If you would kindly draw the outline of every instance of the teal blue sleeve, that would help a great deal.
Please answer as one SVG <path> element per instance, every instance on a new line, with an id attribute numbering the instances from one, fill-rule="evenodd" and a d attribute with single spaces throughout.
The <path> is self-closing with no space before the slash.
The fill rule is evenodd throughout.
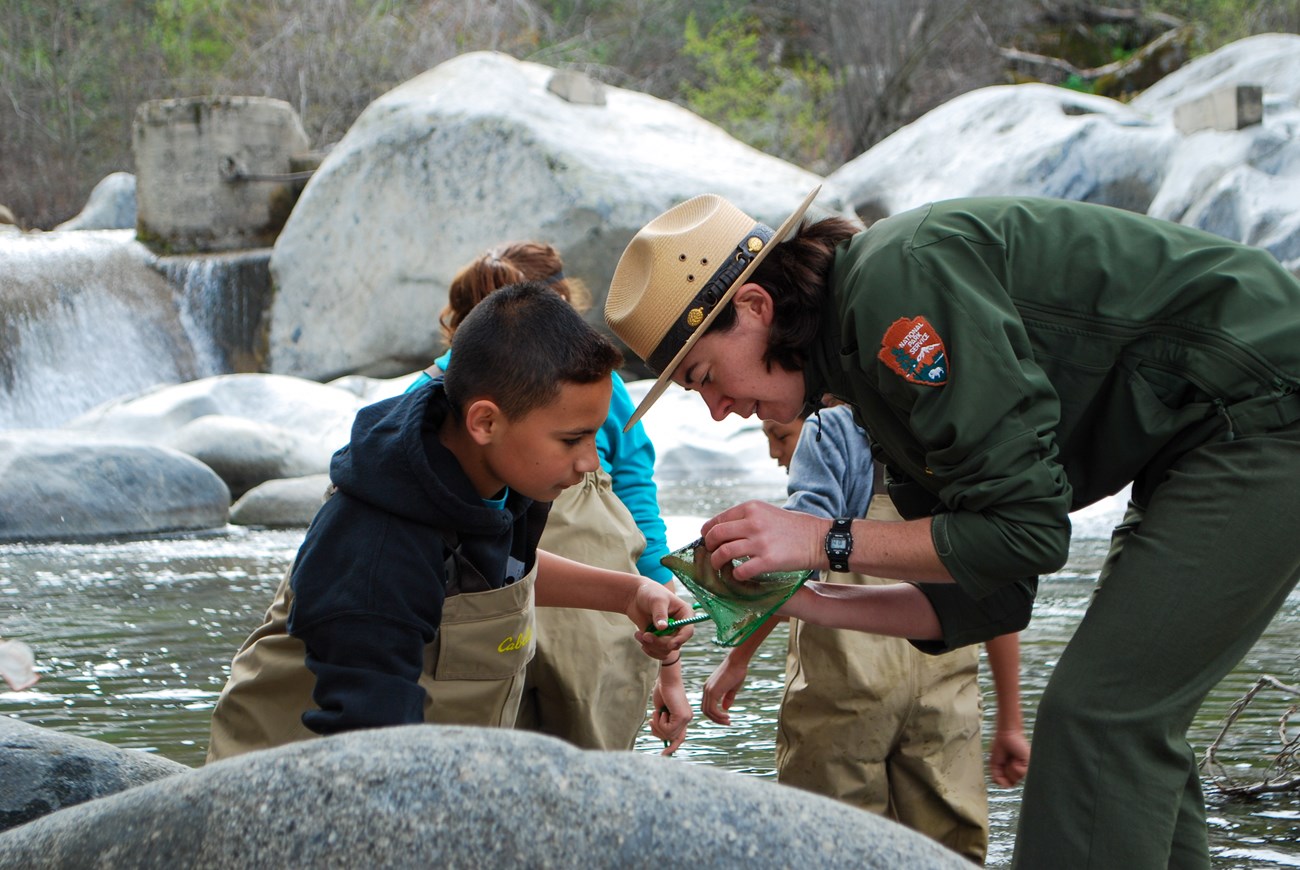
<path id="1" fill-rule="evenodd" d="M 411 392 L 430 382 L 432 379 L 427 372 L 422 372 L 408 387 L 405 391 L 407 393 Z M 445 372 L 450 364 L 451 350 L 449 349 L 433 362 L 438 368 Z"/>
<path id="2" fill-rule="evenodd" d="M 407 388 L 404 392 L 406 393 L 410 393 L 431 382 L 433 380 L 426 372 L 422 372 Z"/>
<path id="3" fill-rule="evenodd" d="M 612 376 L 613 387 L 609 415 L 595 437 L 602 467 L 611 475 L 614 492 L 628 509 L 646 540 L 646 548 L 638 562 L 638 569 L 642 575 L 661 583 L 668 583 L 672 578 L 671 572 L 660 564 L 660 559 L 668 553 L 666 527 L 661 517 L 653 475 L 655 455 L 653 446 L 639 421 L 626 433 L 622 430 L 636 408 L 621 378 L 615 372 Z"/>

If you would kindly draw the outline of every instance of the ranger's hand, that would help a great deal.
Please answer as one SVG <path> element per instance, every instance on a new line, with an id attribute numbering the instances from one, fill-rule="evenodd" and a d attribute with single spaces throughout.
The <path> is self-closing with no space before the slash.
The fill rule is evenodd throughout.
<path id="1" fill-rule="evenodd" d="M 733 569 L 733 576 L 740 581 L 749 580 L 761 573 L 825 568 L 824 538 L 830 526 L 829 520 L 808 514 L 785 510 L 762 501 L 748 501 L 724 511 L 705 523 L 702 532 L 713 566 L 720 570 L 731 560 L 749 557 Z"/>

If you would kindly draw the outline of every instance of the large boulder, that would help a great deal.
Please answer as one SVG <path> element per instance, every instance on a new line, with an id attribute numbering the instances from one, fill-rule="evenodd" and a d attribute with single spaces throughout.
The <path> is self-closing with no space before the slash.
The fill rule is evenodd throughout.
<path id="1" fill-rule="evenodd" d="M 547 88 L 556 70 L 495 53 L 479 52 L 459 56 L 397 87 L 371 104 L 327 156 L 306 187 L 276 243 L 270 263 L 275 290 L 270 327 L 269 371 L 325 380 L 349 373 L 390 376 L 426 366 L 441 346 L 437 322 L 450 280 L 464 264 L 495 244 L 534 237 L 555 244 L 564 255 L 567 274 L 583 279 L 596 297 L 589 317 L 598 324 L 605 289 L 621 252 L 637 229 L 674 203 L 707 191 L 724 194 L 757 218 L 774 225 L 792 211 L 821 178 L 747 146 L 680 106 L 634 91 L 602 86 L 603 100 L 577 96 L 569 73 L 564 87 Z M 839 201 L 823 195 L 826 207 L 839 211 Z"/>
<path id="2" fill-rule="evenodd" d="M 0 835 L 0 865 L 75 868 L 127 865 L 137 868 L 206 867 L 566 867 L 578 865 L 629 868 L 695 866 L 773 868 L 807 865 L 822 868 L 968 868 L 956 854 L 895 823 L 816 795 L 748 777 L 645 754 L 586 752 L 544 735 L 496 729 L 408 726 L 311 741 L 218 762 L 186 776 L 151 784 L 62 811 Z"/>
<path id="3" fill-rule="evenodd" d="M 0 542 L 87 539 L 209 529 L 225 526 L 230 502 L 228 487 L 208 466 L 185 454 L 161 446 L 135 442 L 109 441 L 90 435 L 51 430 L 13 430 L 0 432 Z"/>
<path id="4" fill-rule="evenodd" d="M 313 433 L 303 433 L 264 423 L 233 416 L 216 414 L 203 416 L 187 423 L 169 437 L 168 445 L 199 460 L 216 472 L 229 487 L 232 498 L 237 499 L 255 487 L 267 481 L 327 473 L 335 445 L 327 444 Z"/>
<path id="5" fill-rule="evenodd" d="M 1128 104 L 1043 85 L 995 86 L 960 95 L 906 126 L 827 177 L 867 221 L 936 200 L 969 195 L 1046 196 L 1108 204 L 1182 223 L 1270 250 L 1290 271 L 1300 274 L 1300 111 L 1300 34 L 1268 34 L 1245 39 L 1195 60 L 1153 85 Z M 1233 131 L 1203 130 L 1184 135 L 1173 124 L 1178 106 L 1239 85 L 1260 85 L 1264 94 L 1264 122 Z"/>
<path id="6" fill-rule="evenodd" d="M 1264 91 L 1264 115 L 1262 123 L 1234 131 L 1200 130 L 1179 139 L 1163 185 L 1148 212 L 1154 216 L 1174 220 L 1270 250 L 1292 273 L 1300 273 L 1300 34 L 1266 34 L 1238 41 L 1191 63 L 1161 81 L 1133 101 L 1133 107 L 1169 124 L 1177 106 L 1238 85 L 1259 85 Z"/>
<path id="7" fill-rule="evenodd" d="M 1300 107 L 1300 35 L 1275 33 L 1257 35 L 1240 40 L 1194 60 L 1157 82 L 1131 101 L 1133 109 L 1171 123 L 1174 110 L 1180 105 L 1224 88 L 1241 84 L 1252 84 L 1264 87 L 1265 117 L 1294 116 Z"/>
<path id="8" fill-rule="evenodd" d="M 65 428 L 118 438 L 142 440 L 206 453 L 212 441 L 201 437 L 204 428 L 239 427 L 238 420 L 258 425 L 240 430 L 251 436 L 255 428 L 261 435 L 279 435 L 263 439 L 233 435 L 229 450 L 245 450 L 245 463 L 258 463 L 269 471 L 277 467 L 294 469 L 291 473 L 274 473 L 257 481 L 324 471 L 331 453 L 348 442 L 355 413 L 375 398 L 360 396 L 352 390 L 287 376 L 251 373 L 222 375 L 160 388 L 103 404 L 75 418 Z M 229 418 L 208 425 L 197 423 L 207 417 Z"/>
<path id="9" fill-rule="evenodd" d="M 190 771 L 188 767 L 165 758 L 140 751 L 119 749 L 105 743 L 30 725 L 8 717 L 0 717 L 0 831 L 5 831 L 56 811 L 119 792 L 136 786 Z M 43 862 L 38 860 L 27 866 L 36 866 Z"/>
<path id="10" fill-rule="evenodd" d="M 1171 124 L 1157 124 L 1121 102 L 1042 84 L 991 86 L 960 95 L 899 130 L 828 176 L 827 183 L 846 196 L 863 220 L 872 220 L 940 199 L 986 195 L 1045 196 L 1101 203 L 1144 213 L 1160 187 L 1178 137 Z"/>
<path id="11" fill-rule="evenodd" d="M 136 180 L 133 174 L 125 172 L 114 172 L 102 179 L 93 189 L 83 209 L 75 217 L 58 225 L 55 230 L 105 230 L 134 229 L 136 224 Z"/>

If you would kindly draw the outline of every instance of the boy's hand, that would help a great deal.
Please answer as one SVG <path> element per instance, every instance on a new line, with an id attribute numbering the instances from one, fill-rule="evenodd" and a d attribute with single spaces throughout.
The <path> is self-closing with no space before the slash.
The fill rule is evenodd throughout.
<path id="1" fill-rule="evenodd" d="M 693 717 L 693 711 L 687 698 L 681 675 L 680 664 L 661 668 L 659 677 L 655 684 L 652 701 L 655 712 L 650 721 L 652 734 L 664 741 L 665 747 L 661 754 L 670 757 L 684 742 L 688 725 Z"/>
<path id="2" fill-rule="evenodd" d="M 748 657 L 736 655 L 737 650 L 733 649 L 718 666 L 706 682 L 702 693 L 701 710 L 707 718 L 719 724 L 727 725 L 732 723 L 728 712 L 745 680 L 747 673 Z"/>
<path id="3" fill-rule="evenodd" d="M 989 766 L 991 779 L 1000 787 L 1007 788 L 1014 786 L 1020 782 L 1026 774 L 1030 756 L 1030 745 L 1022 730 L 996 732 L 990 748 Z"/>
<path id="4" fill-rule="evenodd" d="M 692 615 L 691 606 L 660 584 L 647 579 L 639 583 L 632 601 L 625 612 L 637 627 L 635 637 L 647 655 L 661 661 L 669 657 L 693 636 L 694 626 L 683 626 L 675 632 L 661 637 L 644 629 L 652 624 L 655 628 L 666 628 L 669 618 L 686 619 Z"/>

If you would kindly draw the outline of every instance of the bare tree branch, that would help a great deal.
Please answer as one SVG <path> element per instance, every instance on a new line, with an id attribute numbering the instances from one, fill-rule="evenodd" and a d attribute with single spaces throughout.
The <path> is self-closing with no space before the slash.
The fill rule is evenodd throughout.
<path id="1" fill-rule="evenodd" d="M 1300 703 L 1291 705 L 1282 715 L 1277 730 L 1281 748 L 1268 763 L 1260 779 L 1246 783 L 1237 782 L 1218 759 L 1218 752 L 1233 725 L 1259 693 L 1267 687 L 1300 698 L 1300 687 L 1288 685 L 1269 675 L 1262 675 L 1246 694 L 1231 706 L 1219 732 L 1207 748 L 1200 768 L 1222 793 L 1240 796 L 1246 796 L 1296 790 L 1300 790 L 1300 733 L 1290 734 L 1288 728 L 1290 720 L 1300 709 Z"/>

